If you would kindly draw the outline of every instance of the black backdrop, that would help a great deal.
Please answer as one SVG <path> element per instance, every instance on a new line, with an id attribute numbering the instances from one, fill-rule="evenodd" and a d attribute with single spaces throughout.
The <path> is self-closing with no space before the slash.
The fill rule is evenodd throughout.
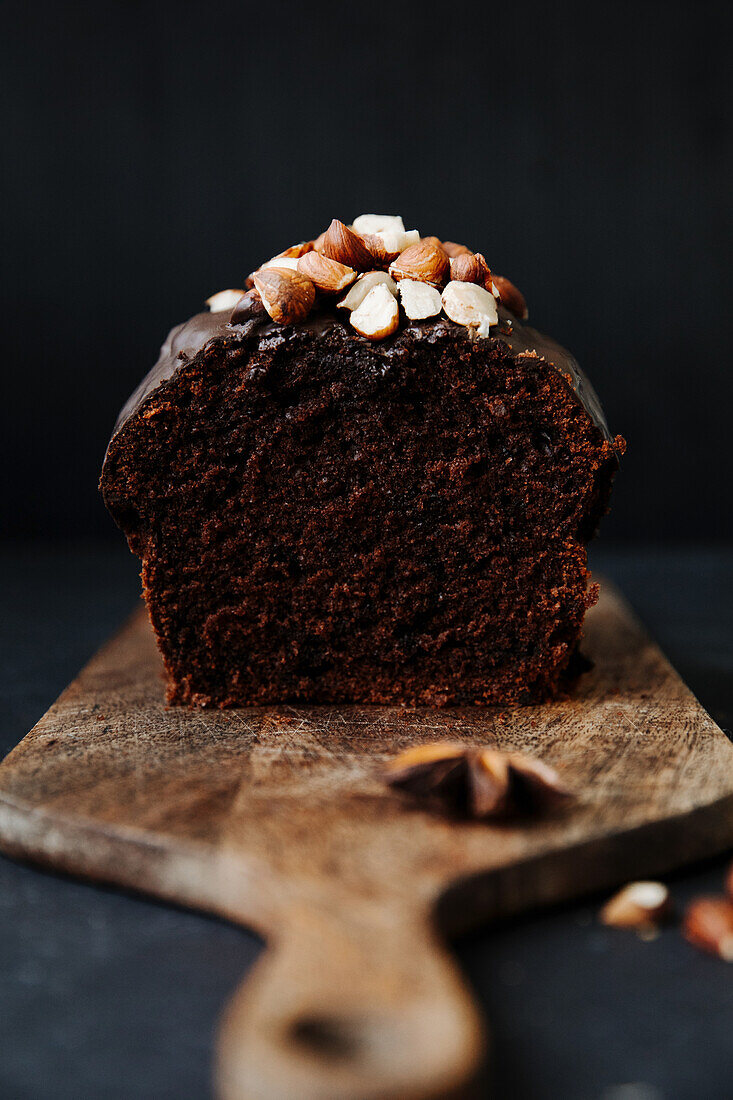
<path id="1" fill-rule="evenodd" d="M 529 300 L 533 321 L 575 350 L 601 394 L 611 426 L 630 442 L 606 537 L 709 538 L 732 536 L 730 411 L 733 395 L 730 331 L 733 155 L 730 40 L 725 3 L 428 3 L 365 2 L 45 3 L 3 5 L 0 77 L 4 85 L 3 311 L 5 344 L 0 463 L 7 478 L 5 532 L 17 535 L 113 534 L 95 490 L 99 465 L 117 409 L 152 361 L 168 326 L 195 311 L 209 292 L 240 283 L 252 266 L 294 240 L 319 232 L 334 215 L 347 220 L 364 211 L 402 213 L 411 226 L 482 248 L 493 268 L 514 278 Z"/>

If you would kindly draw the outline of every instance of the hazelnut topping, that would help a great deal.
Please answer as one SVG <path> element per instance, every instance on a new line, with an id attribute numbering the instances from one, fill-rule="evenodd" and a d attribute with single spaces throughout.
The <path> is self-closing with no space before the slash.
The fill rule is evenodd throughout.
<path id="1" fill-rule="evenodd" d="M 429 319 L 443 313 L 451 320 L 467 328 L 472 338 L 490 337 L 492 327 L 498 325 L 497 298 L 518 318 L 527 318 L 525 298 L 509 280 L 492 274 L 484 256 L 456 243 L 406 229 L 402 217 L 392 215 L 361 214 L 349 225 L 335 218 L 317 238 L 293 244 L 264 263 L 244 280 L 247 290 L 257 289 L 257 299 L 247 298 L 243 290 L 226 290 L 206 300 L 212 312 L 234 310 L 231 323 L 242 324 L 263 308 L 277 324 L 298 324 L 308 316 L 318 295 L 319 303 L 342 294 L 335 305 L 350 312 L 352 325 L 361 335 L 376 341 L 393 334 L 399 326 L 398 284 L 403 323 Z M 371 293 L 378 287 L 382 287 L 378 296 Z"/>
<path id="2" fill-rule="evenodd" d="M 394 296 L 383 282 L 379 282 L 370 289 L 361 303 L 350 315 L 350 322 L 359 334 L 371 340 L 381 340 L 395 332 L 398 326 L 399 318 L 399 307 Z"/>
<path id="3" fill-rule="evenodd" d="M 298 259 L 298 270 L 309 278 L 318 291 L 327 294 L 334 294 L 342 292 L 355 280 L 357 274 L 354 269 L 312 250 Z"/>
<path id="4" fill-rule="evenodd" d="M 230 310 L 234 307 L 245 292 L 243 289 L 227 289 L 216 293 L 207 299 L 206 304 L 209 308 L 210 312 L 215 313 Z"/>
<path id="5" fill-rule="evenodd" d="M 292 324 L 304 320 L 312 308 L 315 298 L 315 288 L 313 283 L 299 271 L 288 268 L 270 267 L 254 273 L 253 278 L 255 287 L 267 312 L 274 321 L 281 324 Z"/>
<path id="6" fill-rule="evenodd" d="M 392 262 L 389 268 L 389 273 L 395 280 L 408 279 L 424 282 L 439 287 L 443 285 L 449 272 L 449 261 L 447 256 L 440 245 L 431 240 L 422 240 L 417 243 L 408 247 Z"/>

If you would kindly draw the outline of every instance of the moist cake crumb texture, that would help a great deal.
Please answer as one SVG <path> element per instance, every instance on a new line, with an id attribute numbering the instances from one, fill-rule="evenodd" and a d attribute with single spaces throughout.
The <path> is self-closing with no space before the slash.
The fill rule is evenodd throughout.
<path id="1" fill-rule="evenodd" d="M 499 296 L 495 322 L 453 320 L 443 312 L 411 320 L 400 306 L 398 325 L 385 336 L 366 338 L 350 323 L 350 311 L 315 285 L 312 307 L 298 321 L 276 321 L 256 289 L 225 293 L 224 308 L 201 314 L 172 332 L 154 368 L 123 410 L 106 455 L 101 484 L 106 504 L 142 563 L 144 594 L 168 675 L 170 703 L 220 707 L 291 702 L 431 705 L 515 703 L 552 698 L 580 669 L 577 653 L 585 611 L 598 598 L 587 569 L 586 546 L 606 508 L 623 441 L 610 437 L 593 391 L 568 352 L 526 326 Z M 463 263 L 458 269 L 476 273 L 485 289 L 492 276 L 482 263 Z M 393 299 L 432 302 L 436 295 L 408 292 Z M 324 279 L 332 270 L 313 260 L 305 267 Z M 374 270 L 390 271 L 388 254 Z M 445 269 L 442 294 L 454 282 Z"/>

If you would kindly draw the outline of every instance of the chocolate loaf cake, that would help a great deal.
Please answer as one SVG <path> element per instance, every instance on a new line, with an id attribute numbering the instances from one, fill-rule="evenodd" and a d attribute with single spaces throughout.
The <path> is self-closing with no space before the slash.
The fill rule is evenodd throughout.
<path id="1" fill-rule="evenodd" d="M 204 311 L 171 332 L 154 367 L 121 411 L 105 459 L 100 486 L 107 506 L 141 561 L 144 594 L 168 674 L 169 702 L 218 707 L 267 703 L 484 704 L 541 700 L 555 695 L 573 675 L 585 611 L 598 598 L 587 569 L 586 546 L 606 508 L 624 440 L 611 438 L 596 396 L 570 353 L 526 325 L 525 301 L 510 281 L 492 275 L 482 254 L 404 229 L 401 219 L 366 214 L 350 227 L 335 221 L 321 237 L 286 250 L 251 275 L 245 288 L 215 294 Z"/>

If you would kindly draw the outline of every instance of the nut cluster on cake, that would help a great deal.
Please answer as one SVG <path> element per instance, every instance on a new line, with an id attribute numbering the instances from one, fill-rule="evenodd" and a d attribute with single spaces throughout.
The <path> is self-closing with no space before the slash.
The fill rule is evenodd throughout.
<path id="1" fill-rule="evenodd" d="M 363 214 L 348 225 L 336 219 L 316 239 L 293 245 L 264 263 L 247 278 L 246 289 L 221 290 L 206 301 L 212 313 L 231 310 L 231 324 L 243 323 L 264 310 L 277 325 L 303 323 L 317 304 L 345 310 L 356 333 L 376 342 L 396 333 L 402 313 L 408 321 L 426 320 L 444 313 L 451 320 L 466 327 L 474 337 L 488 337 L 499 322 L 497 300 L 518 318 L 527 319 L 527 307 L 522 293 L 505 277 L 493 275 L 483 255 L 459 244 L 429 236 L 422 237 L 417 230 L 406 230 L 400 216 Z"/>

